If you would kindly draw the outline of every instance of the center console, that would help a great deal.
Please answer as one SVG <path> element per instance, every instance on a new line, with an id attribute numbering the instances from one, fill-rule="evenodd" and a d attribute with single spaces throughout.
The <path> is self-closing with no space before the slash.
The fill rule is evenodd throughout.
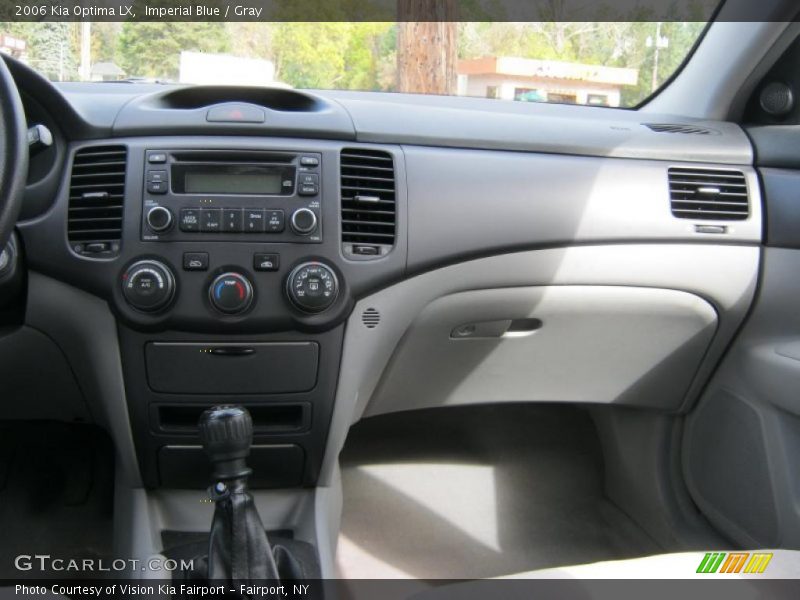
<path id="1" fill-rule="evenodd" d="M 357 298 L 403 277 L 405 266 L 403 163 L 400 149 L 321 140 L 213 136 L 161 137 L 79 142 L 70 149 L 68 201 L 59 202 L 47 220 L 26 234 L 44 252 L 30 258 L 32 268 L 70 283 L 106 300 L 116 316 L 128 411 L 142 479 L 147 488 L 204 489 L 208 484 L 208 463 L 200 444 L 197 421 L 206 408 L 224 403 L 244 405 L 253 417 L 252 488 L 284 488 L 315 485 L 321 465 L 335 397 L 346 320 Z M 62 236 L 67 223 L 67 245 L 44 243 L 47 236 Z"/>

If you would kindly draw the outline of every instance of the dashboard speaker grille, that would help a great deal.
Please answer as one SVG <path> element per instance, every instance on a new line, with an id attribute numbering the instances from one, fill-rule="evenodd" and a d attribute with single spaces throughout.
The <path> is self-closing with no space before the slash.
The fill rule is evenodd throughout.
<path id="1" fill-rule="evenodd" d="M 669 168 L 668 175 L 672 214 L 678 218 L 701 220 L 745 220 L 749 215 L 749 203 L 747 185 L 744 174 L 740 171 L 684 168 Z"/>
<path id="2" fill-rule="evenodd" d="M 80 149 L 74 156 L 70 183 L 68 217 L 68 239 L 74 251 L 85 254 L 112 253 L 118 252 L 122 229 L 123 207 L 127 159 L 127 149 L 123 146 L 98 146 Z"/>
<path id="3" fill-rule="evenodd" d="M 341 208 L 342 240 L 345 254 L 367 258 L 379 256 L 388 253 L 394 245 L 396 230 L 396 185 L 393 156 L 387 152 L 369 149 L 346 148 L 341 151 Z"/>
<path id="4" fill-rule="evenodd" d="M 374 308 L 369 308 L 364 310 L 361 316 L 363 325 L 370 329 L 374 329 L 380 324 L 381 316 L 378 310 Z"/>

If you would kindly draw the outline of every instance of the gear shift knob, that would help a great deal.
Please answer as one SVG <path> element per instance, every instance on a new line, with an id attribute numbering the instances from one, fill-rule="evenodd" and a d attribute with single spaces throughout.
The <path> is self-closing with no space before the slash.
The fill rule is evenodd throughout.
<path id="1" fill-rule="evenodd" d="M 199 422 L 199 431 L 203 446 L 212 464 L 212 475 L 215 480 L 228 480 L 246 477 L 252 472 L 247 466 L 245 460 L 249 454 L 253 435 L 253 429 L 251 416 L 245 408 L 238 406 L 218 406 L 207 410 L 201 415 Z"/>

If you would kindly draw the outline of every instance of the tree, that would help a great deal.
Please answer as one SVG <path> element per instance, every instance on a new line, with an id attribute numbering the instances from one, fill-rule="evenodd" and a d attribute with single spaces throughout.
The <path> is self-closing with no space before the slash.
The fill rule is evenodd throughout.
<path id="1" fill-rule="evenodd" d="M 228 51 L 230 47 L 230 39 L 225 28 L 225 23 L 215 22 L 126 22 L 122 27 L 117 43 L 117 50 L 121 66 L 127 75 L 170 79 L 174 80 L 178 78 L 181 51 L 191 51 L 221 53 Z"/>
<path id="2" fill-rule="evenodd" d="M 457 35 L 458 29 L 457 16 L 458 4 L 456 0 L 398 0 L 397 71 L 397 90 L 403 92 L 429 94 L 454 94 L 456 90 L 457 74 Z"/>

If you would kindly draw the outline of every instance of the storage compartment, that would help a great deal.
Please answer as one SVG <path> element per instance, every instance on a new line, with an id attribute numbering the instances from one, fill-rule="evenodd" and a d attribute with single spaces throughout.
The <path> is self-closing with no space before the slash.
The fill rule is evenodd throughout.
<path id="1" fill-rule="evenodd" d="M 167 393 L 198 394 L 277 394 L 309 391 L 316 385 L 319 357 L 319 348 L 316 342 L 255 343 L 248 344 L 232 343 L 216 343 L 212 344 L 194 343 L 155 342 L 146 344 L 145 354 L 148 384 L 153 391 Z"/>
<path id="2" fill-rule="evenodd" d="M 299 403 L 295 404 L 245 405 L 253 420 L 254 433 L 259 434 L 294 433 L 308 430 L 311 422 L 311 407 L 309 403 Z M 205 405 L 155 405 L 151 407 L 151 415 L 153 430 L 166 433 L 179 433 L 196 434 L 198 430 L 198 422 L 202 413 L 211 406 Z"/>
<path id="3" fill-rule="evenodd" d="M 300 446 L 292 444 L 283 445 L 253 445 L 247 462 L 253 472 L 250 478 L 250 487 L 255 488 L 277 488 L 296 487 L 302 484 L 305 461 L 305 452 Z M 211 482 L 209 460 L 201 446 L 166 446 L 159 449 L 158 460 L 160 482 L 163 487 L 182 489 L 205 489 Z"/>

